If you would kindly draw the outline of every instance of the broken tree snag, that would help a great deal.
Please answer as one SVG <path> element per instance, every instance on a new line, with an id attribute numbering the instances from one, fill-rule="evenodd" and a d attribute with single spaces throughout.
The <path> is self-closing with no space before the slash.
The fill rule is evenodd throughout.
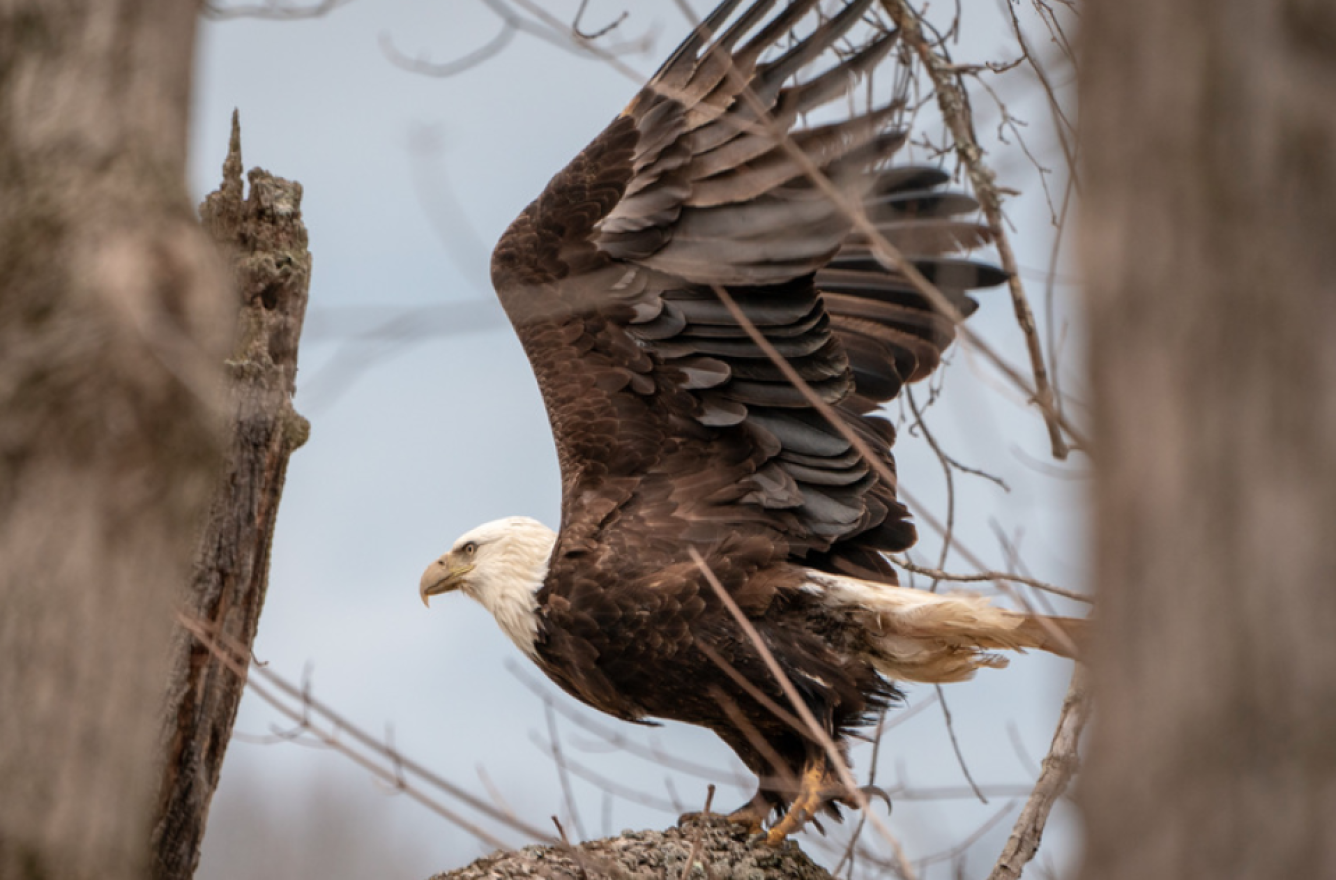
<path id="1" fill-rule="evenodd" d="M 226 456 L 196 552 L 192 574 L 181 598 L 180 614 L 218 639 L 250 651 L 265 595 L 272 537 L 289 457 L 309 436 L 309 423 L 293 409 L 298 344 L 308 297 L 311 260 L 300 212 L 301 186 L 255 168 L 249 173 L 250 195 L 243 200 L 239 128 L 234 114 L 232 136 L 221 185 L 201 206 L 202 223 L 228 254 L 240 307 L 235 341 L 226 365 L 231 424 Z M 221 664 L 183 627 L 177 626 L 161 736 L 162 774 L 152 837 L 155 878 L 190 878 L 196 868 L 208 810 L 245 682 Z"/>

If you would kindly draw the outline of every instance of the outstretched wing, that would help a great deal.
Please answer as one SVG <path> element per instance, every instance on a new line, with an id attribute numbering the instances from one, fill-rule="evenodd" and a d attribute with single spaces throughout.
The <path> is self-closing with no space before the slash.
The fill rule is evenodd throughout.
<path id="1" fill-rule="evenodd" d="M 986 229 L 957 217 L 978 207 L 968 197 L 939 190 L 947 175 L 930 168 L 889 168 L 888 159 L 907 139 L 895 125 L 896 103 L 824 124 L 805 125 L 806 115 L 842 96 L 889 54 L 897 34 L 864 22 L 872 0 L 852 0 L 835 16 L 820 17 L 817 0 L 756 0 L 740 12 L 741 0 L 726 0 L 702 23 L 615 121 L 560 173 L 504 234 L 493 255 L 493 282 L 534 367 L 551 420 L 563 476 L 562 535 L 554 558 L 595 555 L 614 532 L 635 534 L 639 564 L 679 563 L 682 542 L 716 543 L 721 533 L 756 535 L 808 565 L 885 580 L 895 577 L 879 553 L 909 547 L 915 534 L 893 485 L 883 481 L 762 352 L 716 294 L 721 288 L 821 397 L 892 466 L 890 424 L 867 413 L 934 369 L 954 330 L 901 276 L 880 266 L 845 216 L 820 190 L 779 138 L 786 135 L 838 188 L 860 200 L 882 233 L 908 255 L 967 314 L 975 306 L 964 291 L 1004 279 L 999 271 L 949 255 L 987 241 Z M 818 20 L 802 39 L 789 37 L 808 16 Z M 856 26 L 867 34 L 857 46 L 849 39 Z"/>

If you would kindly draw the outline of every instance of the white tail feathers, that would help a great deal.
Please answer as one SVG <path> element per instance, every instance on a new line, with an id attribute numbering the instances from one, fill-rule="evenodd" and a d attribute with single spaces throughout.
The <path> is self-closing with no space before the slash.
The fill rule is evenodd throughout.
<path id="1" fill-rule="evenodd" d="M 1006 667 L 1008 660 L 988 651 L 1038 649 L 1074 658 L 1083 638 L 1084 620 L 1020 613 L 992 606 L 985 597 L 965 593 L 939 594 L 812 571 L 806 590 L 825 599 L 832 612 L 850 616 L 866 635 L 863 649 L 880 673 L 894 680 L 939 683 L 967 680 L 980 667 Z"/>

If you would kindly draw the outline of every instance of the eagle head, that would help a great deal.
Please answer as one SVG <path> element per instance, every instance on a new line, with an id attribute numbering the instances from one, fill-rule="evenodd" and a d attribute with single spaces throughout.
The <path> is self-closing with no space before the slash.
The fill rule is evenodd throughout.
<path id="1" fill-rule="evenodd" d="M 536 593 L 543 585 L 556 536 L 552 530 L 529 517 L 510 517 L 481 525 L 458 538 L 447 553 L 429 565 L 421 577 L 419 593 L 424 604 L 429 604 L 429 598 L 458 589 L 480 603 L 492 614 L 508 637 L 527 654 L 534 656 L 538 625 Z"/>

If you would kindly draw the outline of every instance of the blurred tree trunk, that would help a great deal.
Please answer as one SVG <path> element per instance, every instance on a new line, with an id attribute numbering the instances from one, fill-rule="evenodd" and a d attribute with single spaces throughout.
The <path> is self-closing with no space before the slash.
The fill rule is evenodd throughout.
<path id="1" fill-rule="evenodd" d="M 1326 0 L 1091 0 L 1085 5 L 1082 109 L 1085 195 L 1082 252 L 1089 293 L 1096 446 L 1096 572 L 1100 599 L 1094 669 L 1098 707 L 1083 794 L 1088 828 L 1085 878 L 1336 877 L 1336 396 L 1336 5 Z"/>
<path id="2" fill-rule="evenodd" d="M 232 297 L 217 252 L 193 217 L 185 188 L 186 135 L 197 5 L 170 0 L 5 0 L 0 6 L 0 783 L 0 876 L 7 878 L 141 878 L 147 873 L 150 812 L 156 790 L 155 752 L 173 613 L 219 460 L 217 369 L 231 335 Z"/>

